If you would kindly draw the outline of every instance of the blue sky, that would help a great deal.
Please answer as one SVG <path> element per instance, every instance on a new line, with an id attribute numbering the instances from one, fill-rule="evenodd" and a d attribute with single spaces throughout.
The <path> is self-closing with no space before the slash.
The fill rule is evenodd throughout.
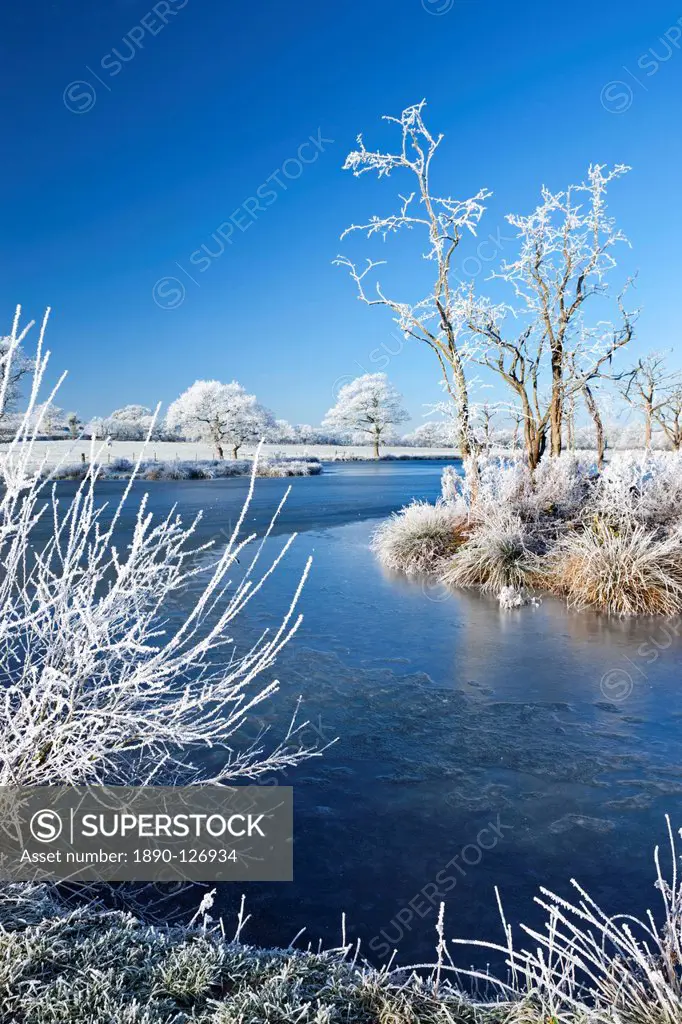
<path id="1" fill-rule="evenodd" d="M 445 192 L 464 197 L 485 185 L 495 193 L 481 227 L 481 239 L 505 233 L 504 212 L 530 210 L 543 182 L 556 189 L 582 177 L 589 162 L 626 162 L 634 171 L 612 188 L 611 208 L 633 243 L 623 270 L 639 269 L 637 301 L 642 307 L 637 348 L 680 347 L 680 168 L 682 164 L 679 106 L 682 78 L 682 7 L 664 2 L 644 4 L 578 0 L 568 7 L 537 2 L 519 4 L 490 0 L 348 0 L 343 4 L 177 0 L 114 0 L 105 4 L 27 2 L 2 11 L 4 142 L 2 309 L 7 323 L 17 301 L 32 318 L 53 306 L 49 341 L 55 369 L 70 371 L 58 404 L 90 417 L 131 402 L 167 404 L 197 378 L 238 379 L 282 418 L 317 423 L 332 402 L 333 382 L 380 368 L 376 352 L 397 349 L 389 314 L 357 303 L 351 281 L 330 262 L 338 252 L 394 259 L 386 272 L 393 291 L 414 299 L 415 261 L 407 246 L 339 245 L 338 236 L 346 224 L 392 209 L 402 181 L 355 179 L 340 168 L 359 130 L 370 144 L 391 139 L 378 119 L 426 96 L 432 129 L 446 133 L 434 177 Z M 425 403 L 438 399 L 437 372 L 429 352 L 411 342 L 386 367 L 418 423 Z M 211 235 L 260 188 L 264 208 L 250 217 L 238 213 L 231 242 L 220 256 Z M 310 161 L 296 177 L 298 148 L 311 137 L 324 140 L 302 151 Z M 192 259 L 205 242 L 216 255 L 207 266 Z M 468 273 L 476 270 L 475 242 L 466 249 Z"/>

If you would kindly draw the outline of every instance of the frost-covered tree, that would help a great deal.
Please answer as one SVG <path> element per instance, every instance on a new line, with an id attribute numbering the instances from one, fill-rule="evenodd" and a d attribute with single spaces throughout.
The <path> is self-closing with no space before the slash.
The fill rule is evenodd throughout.
<path id="1" fill-rule="evenodd" d="M 13 348 L 13 342 L 11 337 L 0 337 L 0 371 L 3 381 L 3 392 L 0 398 L 0 427 L 10 414 L 15 411 L 21 392 L 22 382 L 31 372 L 33 368 L 33 361 L 26 356 L 21 348 L 17 349 Z"/>
<path id="2" fill-rule="evenodd" d="M 250 394 L 236 381 L 226 384 L 213 380 L 198 380 L 168 407 L 167 424 L 181 430 L 188 438 L 205 440 L 213 444 L 220 459 L 224 458 L 224 446 L 229 445 L 236 460 L 240 446 L 247 442 L 260 440 L 274 424 L 274 418 L 268 410 L 258 403 L 255 395 Z"/>
<path id="3" fill-rule="evenodd" d="M 277 419 L 271 427 L 265 432 L 265 440 L 269 443 L 287 444 L 292 443 L 296 443 L 298 439 L 295 427 L 287 421 L 283 419 Z"/>
<path id="4" fill-rule="evenodd" d="M 671 391 L 676 389 L 675 374 L 670 372 L 665 353 L 653 352 L 640 359 L 634 369 L 623 375 L 621 393 L 629 404 L 643 413 L 645 426 L 645 446 L 648 450 L 652 444 L 653 421 L 660 422 L 658 416 L 668 399 Z"/>
<path id="5" fill-rule="evenodd" d="M 93 439 L 101 439 L 107 436 L 105 427 L 107 421 L 102 417 L 93 417 L 84 425 L 84 436 Z"/>
<path id="6" fill-rule="evenodd" d="M 659 403 L 653 415 L 674 451 L 680 451 L 682 447 L 682 377 L 677 375 L 669 381 L 664 401 Z"/>
<path id="7" fill-rule="evenodd" d="M 48 401 L 43 403 L 37 404 L 32 408 L 32 415 L 34 426 L 39 434 L 51 436 L 63 430 L 65 423 L 65 416 L 63 410 Z"/>
<path id="8" fill-rule="evenodd" d="M 72 411 L 66 414 L 66 423 L 71 437 L 75 439 L 78 435 L 81 422 L 77 413 Z"/>
<path id="9" fill-rule="evenodd" d="M 609 185 L 629 169 L 621 164 L 609 170 L 602 165 L 591 165 L 585 182 L 555 193 L 543 187 L 541 203 L 527 216 L 511 214 L 506 218 L 517 230 L 518 258 L 504 261 L 493 276 L 512 286 L 515 297 L 507 304 L 476 296 L 473 287 L 461 291 L 454 305 L 456 319 L 471 333 L 473 356 L 479 364 L 500 375 L 514 393 L 524 415 L 524 435 L 529 464 L 536 468 L 548 444 L 553 456 L 562 453 L 564 408 L 568 397 L 577 390 L 585 394 L 585 385 L 601 373 L 606 362 L 632 339 L 635 315 L 626 311 L 619 296 L 617 320 L 607 323 L 598 306 L 591 322 L 586 316 L 596 297 L 607 298 L 607 276 L 617 265 L 611 250 L 626 239 L 606 212 L 605 196 Z"/>
<path id="10" fill-rule="evenodd" d="M 106 435 L 114 439 L 123 440 L 143 440 L 147 438 L 154 423 L 154 417 L 150 408 L 137 404 L 130 404 L 114 411 L 104 422 L 104 431 Z"/>
<path id="11" fill-rule="evenodd" d="M 196 520 L 184 525 L 174 510 L 154 519 L 143 497 L 136 514 L 126 515 L 134 485 L 131 479 L 113 509 L 97 499 L 101 449 L 92 442 L 88 471 L 73 497 L 58 494 L 35 449 L 39 421 L 34 413 L 48 361 L 42 347 L 47 315 L 38 342 L 35 372 L 28 407 L 0 461 L 0 771 L 0 786 L 161 783 L 165 781 L 232 783 L 294 765 L 315 752 L 301 742 L 303 724 L 285 727 L 282 739 L 269 744 L 261 728 L 246 735 L 242 729 L 258 707 L 278 690 L 277 679 L 264 678 L 301 621 L 295 609 L 310 565 L 292 587 L 291 597 L 280 623 L 251 639 L 237 626 L 244 610 L 288 551 L 293 537 L 273 554 L 242 532 L 255 482 L 255 468 L 245 506 L 228 540 L 217 548 L 195 543 Z M 9 347 L 16 352 L 30 326 L 20 331 L 18 309 Z M 0 401 L 12 367 L 6 362 L 0 372 Z M 210 760 L 202 759 L 200 751 L 210 751 Z"/>
<path id="12" fill-rule="evenodd" d="M 453 313 L 453 300 L 458 288 L 454 255 L 465 232 L 474 234 L 485 209 L 483 202 L 492 194 L 484 188 L 471 198 L 453 199 L 447 194 L 441 194 L 431 180 L 431 163 L 444 136 L 432 136 L 423 119 L 424 100 L 417 104 L 406 108 L 399 117 L 383 117 L 387 122 L 397 125 L 400 133 L 400 142 L 395 153 L 366 149 L 362 136 L 357 136 L 358 148 L 347 156 L 344 167 L 357 177 L 372 171 L 380 178 L 403 172 L 413 190 L 399 197 L 398 210 L 386 215 L 374 215 L 365 223 L 352 225 L 341 235 L 342 240 L 358 230 L 370 238 L 376 235 L 386 241 L 389 235 L 405 230 L 423 238 L 423 246 L 418 253 L 420 266 L 425 258 L 432 271 L 432 283 L 427 292 L 411 300 L 389 296 L 378 281 L 372 294 L 367 291 L 369 280 L 379 262 L 368 259 L 365 268 L 360 268 L 346 256 L 338 256 L 334 263 L 347 267 L 357 287 L 359 299 L 371 306 L 378 305 L 388 308 L 405 336 L 415 338 L 433 351 L 438 361 L 447 393 L 456 405 L 461 453 L 466 457 L 475 451 L 464 357 L 459 340 L 460 325 Z"/>
<path id="13" fill-rule="evenodd" d="M 419 425 L 411 432 L 403 436 L 401 443 L 405 445 L 417 447 L 452 448 L 457 442 L 457 431 L 451 420 L 444 419 L 440 420 L 427 420 Z"/>
<path id="14" fill-rule="evenodd" d="M 498 404 L 485 402 L 479 403 L 472 408 L 474 419 L 475 430 L 478 437 L 478 445 L 484 451 L 489 451 L 492 446 L 494 438 L 494 429 L 493 425 L 500 413 L 500 408 Z"/>
<path id="15" fill-rule="evenodd" d="M 402 405 L 402 397 L 389 381 L 385 373 L 364 374 L 340 388 L 336 404 L 327 413 L 323 421 L 323 426 L 368 438 L 373 446 L 375 458 L 379 458 L 381 444 L 397 425 L 409 419 L 409 415 Z"/>

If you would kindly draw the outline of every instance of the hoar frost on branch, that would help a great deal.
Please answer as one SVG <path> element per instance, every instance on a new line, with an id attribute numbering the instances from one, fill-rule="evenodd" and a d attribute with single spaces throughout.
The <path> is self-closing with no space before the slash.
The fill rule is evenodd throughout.
<path id="1" fill-rule="evenodd" d="M 226 384 L 213 380 L 198 380 L 172 403 L 168 410 L 167 421 L 168 426 L 177 428 L 194 439 L 206 440 L 214 445 L 219 458 L 224 458 L 224 444 L 231 446 L 233 458 L 237 459 L 239 448 L 246 442 L 259 441 L 274 425 L 274 419 L 271 413 L 257 402 L 255 395 L 251 395 L 236 381 Z"/>
<path id="2" fill-rule="evenodd" d="M 379 458 L 380 446 L 386 439 L 391 437 L 393 428 L 408 419 L 409 415 L 402 405 L 402 397 L 389 381 L 385 373 L 363 375 L 345 385 L 340 389 L 336 404 L 327 413 L 321 426 L 354 434 L 366 435 L 372 442 L 375 458 Z"/>
<path id="3" fill-rule="evenodd" d="M 365 268 L 360 268 L 346 256 L 338 256 L 334 263 L 347 267 L 357 287 L 359 299 L 367 304 L 388 307 L 405 336 L 414 338 L 426 344 L 436 355 L 447 391 L 457 407 L 460 449 L 466 458 L 474 451 L 464 357 L 459 345 L 459 326 L 453 314 L 453 304 L 457 290 L 454 260 L 456 251 L 465 232 L 474 234 L 485 209 L 484 202 L 492 193 L 482 188 L 475 196 L 462 200 L 436 194 L 431 181 L 431 162 L 444 136 L 431 134 L 423 119 L 424 101 L 406 108 L 398 118 L 385 116 L 384 120 L 398 126 L 401 138 L 400 149 L 395 153 L 367 150 L 362 137 L 358 136 L 358 148 L 347 156 L 344 167 L 358 177 L 367 172 L 375 172 L 379 178 L 388 177 L 393 171 L 404 171 L 411 175 L 415 188 L 408 195 L 400 195 L 399 211 L 383 216 L 374 215 L 365 223 L 352 225 L 341 235 L 342 240 L 355 231 L 363 233 L 369 238 L 379 234 L 385 241 L 389 235 L 405 229 L 418 231 L 424 237 L 423 258 L 433 265 L 433 283 L 428 295 L 410 304 L 388 296 L 378 281 L 372 294 L 367 289 L 370 278 L 379 262 L 368 259 Z"/>
<path id="4" fill-rule="evenodd" d="M 679 451 L 682 446 L 682 373 L 669 371 L 665 354 L 654 352 L 639 360 L 635 368 L 623 375 L 622 395 L 629 404 L 643 411 L 645 422 L 645 448 L 650 449 L 652 442 L 652 427 L 655 420 L 674 450 Z"/>
<path id="5" fill-rule="evenodd" d="M 618 299 L 619 321 L 612 323 L 601 320 L 589 324 L 586 318 L 586 302 L 607 295 L 607 276 L 616 266 L 613 247 L 627 240 L 606 211 L 605 197 L 609 184 L 627 172 L 627 166 L 619 165 L 608 171 L 603 165 L 591 165 L 585 182 L 555 193 L 543 186 L 542 201 L 529 216 L 510 214 L 506 219 L 518 230 L 518 258 L 504 262 L 492 276 L 512 286 L 515 297 L 510 303 L 498 303 L 475 294 L 473 286 L 460 290 L 454 301 L 454 316 L 461 332 L 468 335 L 461 345 L 468 357 L 500 376 L 515 394 L 524 416 L 524 438 L 529 463 L 533 469 L 544 454 L 548 437 L 551 455 L 560 455 L 563 447 L 563 423 L 566 400 L 577 393 L 582 395 L 599 432 L 596 405 L 590 382 L 601 376 L 616 352 L 632 339 L 636 313 L 625 310 L 622 293 Z"/>
<path id="6" fill-rule="evenodd" d="M 0 630 L 0 786 L 137 782 L 168 779 L 225 783 L 292 766 L 320 751 L 304 747 L 295 715 L 283 739 L 265 753 L 262 732 L 239 750 L 237 734 L 251 712 L 278 691 L 278 680 L 260 681 L 302 620 L 295 610 L 310 564 L 293 590 L 290 605 L 278 628 L 265 632 L 240 652 L 234 638 L 238 618 L 288 553 L 293 537 L 273 556 L 266 556 L 265 544 L 279 512 L 279 508 L 262 541 L 240 536 L 253 490 L 254 477 L 242 513 L 223 551 L 194 542 L 198 518 L 185 527 L 174 510 L 155 522 L 143 497 L 126 544 L 118 539 L 124 508 L 130 500 L 132 479 L 113 508 L 97 505 L 95 487 L 100 454 L 92 441 L 89 473 L 71 498 L 62 499 L 42 464 L 32 470 L 39 424 L 34 414 L 49 355 L 42 350 L 47 314 L 41 326 L 29 405 L 0 463 L 0 600 L 3 609 Z M 12 383 L 11 361 L 32 324 L 20 331 L 18 309 L 10 340 L 0 362 L 0 406 Z M 191 760 L 208 748 L 223 750 L 222 763 L 204 771 Z M 187 610 L 181 621 L 172 617 L 183 601 Z"/>
<path id="7" fill-rule="evenodd" d="M 0 337 L 0 365 L 7 368 L 3 385 L 2 403 L 0 405 L 0 429 L 4 429 L 4 422 L 9 414 L 14 411 L 20 395 L 23 380 L 31 373 L 33 366 L 31 360 L 26 357 L 20 348 L 14 347 L 14 340 L 10 337 Z"/>

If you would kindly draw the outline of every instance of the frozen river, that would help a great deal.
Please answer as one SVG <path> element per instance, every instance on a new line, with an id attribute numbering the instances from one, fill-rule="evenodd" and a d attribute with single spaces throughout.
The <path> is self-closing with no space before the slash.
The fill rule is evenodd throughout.
<path id="1" fill-rule="evenodd" d="M 272 547 L 289 531 L 301 531 L 284 570 L 274 577 L 246 623 L 247 634 L 277 622 L 308 554 L 314 554 L 313 573 L 302 597 L 303 627 L 283 654 L 277 672 L 283 687 L 267 715 L 281 724 L 302 693 L 311 737 L 340 738 L 323 759 L 309 762 L 280 781 L 295 786 L 295 882 L 223 887 L 217 910 L 229 915 L 244 890 L 252 917 L 246 935 L 248 940 L 286 945 L 303 926 L 309 939 L 339 942 L 341 911 L 346 911 L 349 938 L 362 937 L 365 953 L 381 958 L 390 946 L 404 963 L 427 958 L 434 948 L 436 904 L 445 899 L 447 934 L 500 940 L 493 886 L 499 886 L 509 918 L 533 920 L 532 899 L 541 883 L 568 895 L 568 879 L 574 875 L 611 913 L 656 908 L 652 846 L 665 839 L 665 811 L 682 826 L 682 710 L 678 624 L 644 621 L 623 623 L 568 609 L 552 598 L 537 607 L 501 613 L 495 600 L 385 575 L 367 547 L 377 521 L 413 498 L 436 498 L 443 461 L 330 465 L 321 477 L 296 479 Z M 145 484 L 152 509 L 162 512 L 175 502 L 185 518 L 204 508 L 200 537 L 218 537 L 234 523 L 247 485 L 241 480 Z M 260 480 L 248 526 L 262 527 L 287 486 L 283 480 Z M 121 483 L 103 482 L 101 495 L 119 493 Z"/>

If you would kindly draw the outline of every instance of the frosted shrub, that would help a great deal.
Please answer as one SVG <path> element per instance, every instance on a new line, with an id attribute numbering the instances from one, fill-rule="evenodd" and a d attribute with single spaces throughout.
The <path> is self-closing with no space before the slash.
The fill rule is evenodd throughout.
<path id="1" fill-rule="evenodd" d="M 667 525 L 680 521 L 682 513 L 682 454 L 669 452 L 623 452 L 615 455 L 605 468 L 600 478 L 595 497 L 595 511 L 612 520 L 628 521 L 648 526 Z"/>
<path id="2" fill-rule="evenodd" d="M 567 452 L 557 456 L 548 456 L 542 459 L 533 476 L 529 502 L 537 513 L 552 513 L 565 517 L 577 515 L 585 505 L 593 488 L 596 475 L 596 467 L 592 461 L 577 456 L 573 453 Z"/>
<path id="3" fill-rule="evenodd" d="M 445 502 L 438 502 L 434 505 L 415 501 L 390 517 L 378 527 L 372 538 L 371 546 L 384 568 L 409 574 L 434 572 L 439 562 L 453 554 L 462 543 L 466 535 L 466 525 L 457 509 Z"/>
<path id="4" fill-rule="evenodd" d="M 164 480 L 208 480 L 250 476 L 253 472 L 258 477 L 280 478 L 317 475 L 322 472 L 322 464 L 318 459 L 312 458 L 307 460 L 283 457 L 275 458 L 259 458 L 255 464 L 250 460 L 180 460 L 160 461 L 142 460 L 136 464 L 122 457 L 97 466 L 98 479 L 128 479 L 135 474 L 138 479 L 153 481 Z M 84 480 L 92 470 L 88 464 L 83 462 L 71 465 L 67 464 L 45 472 L 51 480 Z"/>
<path id="5" fill-rule="evenodd" d="M 478 460 L 479 487 L 476 504 L 470 487 L 470 473 L 465 477 L 449 466 L 443 470 L 441 486 L 444 500 L 455 505 L 464 513 L 477 515 L 476 505 L 484 511 L 504 506 L 515 511 L 524 518 L 531 519 L 544 514 L 568 517 L 577 514 L 585 504 L 593 486 L 594 468 L 588 460 L 580 459 L 571 452 L 557 457 L 546 456 L 532 474 L 525 458 L 480 456 Z"/>
<path id="6" fill-rule="evenodd" d="M 457 471 L 455 466 L 449 465 L 443 468 L 441 476 L 441 492 L 443 501 L 447 503 L 453 503 L 459 501 L 462 496 L 462 488 L 464 484 L 463 478 Z"/>
<path id="7" fill-rule="evenodd" d="M 582 531 L 571 534 L 561 540 L 550 554 L 546 570 L 547 582 L 561 593 L 574 605 L 592 607 L 622 616 L 649 614 L 677 615 L 682 609 L 682 541 L 679 535 L 669 538 L 661 538 L 641 525 L 626 526 L 618 530 L 599 519 Z"/>
<path id="8" fill-rule="evenodd" d="M 523 459 L 503 459 L 487 456 L 478 456 L 478 494 L 475 502 L 471 484 L 474 474 L 470 472 L 459 474 L 454 466 L 445 466 L 441 479 L 442 496 L 444 501 L 456 507 L 461 515 L 476 514 L 475 504 L 479 508 L 485 509 L 498 507 L 500 503 L 517 508 L 524 507 L 524 496 L 531 487 L 530 473 Z"/>
<path id="9" fill-rule="evenodd" d="M 521 589 L 529 582 L 535 569 L 535 563 L 531 537 L 526 526 L 518 515 L 502 507 L 493 512 L 488 511 L 474 529 L 466 543 L 459 548 L 452 558 L 441 566 L 440 579 L 447 585 L 458 587 L 478 587 L 487 592 L 499 593 L 507 588 Z"/>
<path id="10" fill-rule="evenodd" d="M 72 497 L 62 498 L 42 464 L 32 471 L 41 418 L 33 415 L 47 362 L 42 345 L 47 316 L 41 328 L 29 405 L 0 463 L 0 680 L 0 782 L 2 786 L 160 781 L 165 778 L 222 783 L 290 766 L 315 752 L 300 745 L 296 723 L 265 753 L 262 736 L 241 750 L 236 736 L 252 710 L 278 691 L 277 679 L 262 680 L 301 621 L 295 610 L 310 563 L 293 589 L 290 604 L 279 626 L 238 650 L 234 638 L 239 617 L 284 558 L 293 538 L 269 559 L 253 535 L 241 537 L 255 483 L 253 475 L 244 508 L 224 548 L 215 551 L 194 541 L 197 519 L 185 526 L 174 510 L 154 521 L 143 496 L 127 536 L 118 539 L 124 509 L 130 501 L 135 469 L 118 502 L 106 509 L 97 505 L 96 482 L 102 462 L 93 441 L 88 470 Z M 0 410 L 11 370 L 11 358 L 29 330 L 19 331 L 17 311 L 8 352 L 0 362 Z M 223 752 L 206 775 L 193 763 L 200 748 Z"/>

